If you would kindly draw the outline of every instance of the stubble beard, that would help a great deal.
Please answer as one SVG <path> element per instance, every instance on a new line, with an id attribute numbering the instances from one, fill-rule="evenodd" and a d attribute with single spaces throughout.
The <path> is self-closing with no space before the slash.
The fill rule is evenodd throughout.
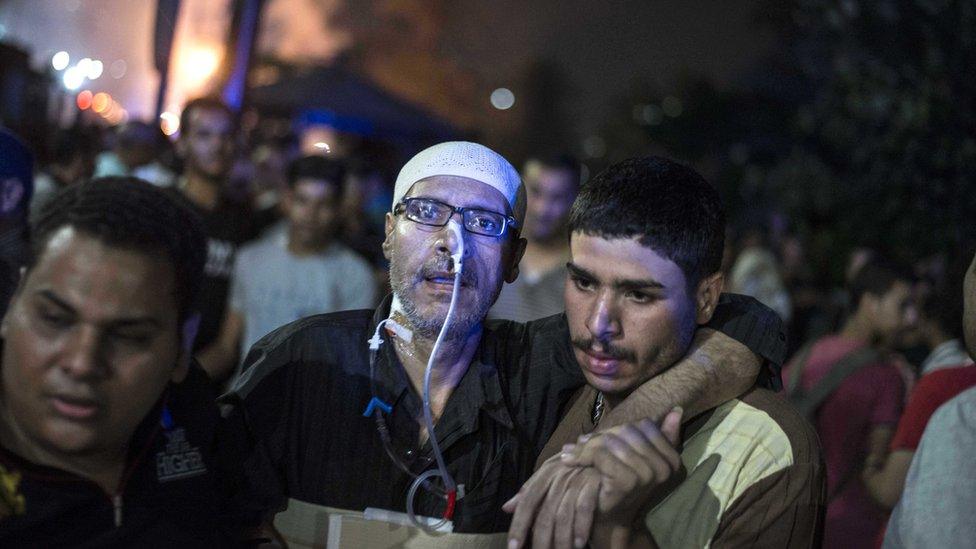
<path id="1" fill-rule="evenodd" d="M 423 281 L 423 277 L 420 273 L 406 274 L 395 260 L 390 266 L 390 283 L 394 294 L 398 297 L 403 312 L 415 333 L 421 337 L 432 340 L 438 336 L 444 324 L 444 316 L 426 314 L 421 310 L 416 293 Z M 445 337 L 449 341 L 460 341 L 469 336 L 484 320 L 493 300 L 484 299 L 476 301 L 476 310 L 465 309 L 463 295 L 459 295 L 457 304 Z M 444 315 L 447 312 L 445 303 Z"/>

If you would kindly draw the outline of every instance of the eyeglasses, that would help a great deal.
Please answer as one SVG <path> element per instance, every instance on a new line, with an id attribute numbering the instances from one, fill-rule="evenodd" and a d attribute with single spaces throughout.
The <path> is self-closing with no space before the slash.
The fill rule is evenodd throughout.
<path id="1" fill-rule="evenodd" d="M 460 213 L 462 217 L 462 223 L 466 230 L 473 233 L 487 236 L 498 237 L 504 235 L 508 227 L 517 228 L 517 222 L 514 217 L 493 211 L 474 208 L 466 208 L 453 206 L 430 198 L 413 197 L 403 199 L 394 209 L 394 214 L 404 213 L 407 219 L 425 225 L 440 227 L 444 227 L 455 212 Z"/>

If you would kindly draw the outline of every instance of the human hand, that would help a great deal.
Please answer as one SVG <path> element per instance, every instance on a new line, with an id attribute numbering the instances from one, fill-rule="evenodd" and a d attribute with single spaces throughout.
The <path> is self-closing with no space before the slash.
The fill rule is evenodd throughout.
<path id="1" fill-rule="evenodd" d="M 677 450 L 680 440 L 680 429 L 683 410 L 676 407 L 666 415 L 659 429 L 656 423 L 648 419 L 585 436 L 581 443 L 566 449 L 560 457 L 563 464 L 578 467 L 594 467 L 602 476 L 597 509 L 601 520 L 628 525 L 653 488 L 667 482 L 681 467 L 680 455 Z"/>
<path id="2" fill-rule="evenodd" d="M 509 532 L 509 549 L 523 547 L 531 528 L 533 548 L 553 548 L 584 547 L 590 536 L 595 514 L 598 521 L 619 524 L 630 524 L 642 501 L 650 495 L 652 488 L 666 481 L 680 466 L 680 459 L 675 448 L 678 443 L 682 410 L 675 409 L 665 417 L 660 429 L 650 420 L 615 427 L 606 431 L 582 437 L 578 445 L 565 445 L 563 453 L 548 460 L 523 486 L 519 493 L 503 506 L 504 511 L 515 513 Z"/>

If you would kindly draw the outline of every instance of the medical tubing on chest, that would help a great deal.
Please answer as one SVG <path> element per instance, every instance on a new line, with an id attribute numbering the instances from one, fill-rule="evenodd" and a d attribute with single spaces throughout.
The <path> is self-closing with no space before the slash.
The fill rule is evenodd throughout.
<path id="1" fill-rule="evenodd" d="M 445 518 L 450 519 L 453 513 L 457 490 L 455 482 L 448 471 L 436 437 L 430 402 L 430 381 L 434 363 L 441 345 L 448 332 L 450 323 L 454 316 L 462 281 L 464 242 L 463 232 L 458 224 L 452 220 L 448 222 L 448 229 L 454 233 L 457 244 L 457 251 L 451 256 L 454 268 L 454 281 L 449 308 L 443 324 L 431 352 L 425 372 L 423 387 L 423 398 L 424 418 L 433 454 L 437 463 L 439 474 L 443 481 L 449 504 L 445 511 Z M 422 477 L 418 477 L 413 484 L 420 485 Z"/>

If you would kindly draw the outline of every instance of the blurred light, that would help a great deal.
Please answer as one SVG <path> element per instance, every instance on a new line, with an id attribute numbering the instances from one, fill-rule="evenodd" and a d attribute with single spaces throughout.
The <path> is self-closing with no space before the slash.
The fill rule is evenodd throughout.
<path id="1" fill-rule="evenodd" d="M 70 58 L 69 54 L 65 51 L 59 51 L 53 55 L 52 60 L 52 65 L 54 69 L 59 71 L 64 70 L 68 66 L 70 62 Z"/>
<path id="2" fill-rule="evenodd" d="M 88 76 L 91 70 L 94 61 L 90 58 L 86 57 L 82 59 L 77 63 L 77 68 L 81 71 L 83 75 Z"/>
<path id="3" fill-rule="evenodd" d="M 167 111 L 160 114 L 160 127 L 165 136 L 169 136 L 173 135 L 179 130 L 180 122 L 179 117 L 172 112 Z"/>
<path id="4" fill-rule="evenodd" d="M 182 56 L 178 65 L 181 74 L 184 80 L 192 87 L 196 87 L 204 83 L 208 78 L 214 74 L 218 67 L 220 59 L 216 48 L 198 47 L 190 49 Z"/>
<path id="5" fill-rule="evenodd" d="M 319 141 L 313 144 L 314 147 L 319 150 L 323 151 L 327 153 L 331 152 L 331 149 L 328 143 Z"/>
<path id="6" fill-rule="evenodd" d="M 683 106 L 681 100 L 673 96 L 663 98 L 661 107 L 665 115 L 673 118 L 681 115 L 683 111 Z"/>
<path id="7" fill-rule="evenodd" d="M 109 70 L 110 75 L 115 79 L 119 79 L 125 76 L 127 69 L 127 65 L 125 61 L 121 59 L 115 61 L 110 65 Z"/>
<path id="8" fill-rule="evenodd" d="M 749 160 L 750 152 L 748 146 L 743 143 L 736 143 L 731 146 L 729 150 L 729 158 L 734 164 L 742 166 L 746 164 Z"/>
<path id="9" fill-rule="evenodd" d="M 62 80 L 65 87 L 69 90 L 74 91 L 80 88 L 85 79 L 85 74 L 76 66 L 74 66 L 69 68 L 64 72 Z"/>
<path id="10" fill-rule="evenodd" d="M 67 0 L 64 5 L 65 9 L 70 12 L 76 12 L 80 8 L 81 4 L 81 0 Z"/>
<path id="11" fill-rule="evenodd" d="M 91 91 L 87 90 L 83 90 L 77 95 L 76 100 L 77 107 L 81 110 L 85 110 L 91 107 L 93 100 L 93 96 Z"/>
<path id="12" fill-rule="evenodd" d="M 598 158 L 603 156 L 606 152 L 606 145 L 604 140 L 599 136 L 593 135 L 586 138 L 583 143 L 583 149 L 586 155 L 592 158 Z"/>
<path id="13" fill-rule="evenodd" d="M 493 107 L 500 110 L 506 110 L 512 107 L 515 102 L 515 97 L 512 91 L 506 88 L 498 88 L 491 93 L 490 100 Z"/>
<path id="14" fill-rule="evenodd" d="M 101 111 L 95 111 L 102 115 L 101 116 L 107 120 L 110 120 L 115 114 L 119 110 L 118 105 L 107 93 L 106 95 L 108 98 L 105 108 Z M 98 95 L 97 93 L 95 97 L 97 99 Z"/>
<path id="15" fill-rule="evenodd" d="M 88 79 L 93 80 L 98 79 L 102 75 L 104 67 L 102 61 L 98 60 L 93 60 L 90 65 L 87 74 Z"/>
<path id="16" fill-rule="evenodd" d="M 95 94 L 92 100 L 92 110 L 97 113 L 102 114 L 109 108 L 111 102 L 111 98 L 106 92 L 100 92 Z"/>
<path id="17" fill-rule="evenodd" d="M 648 125 L 656 125 L 661 123 L 663 117 L 662 114 L 662 109 L 656 105 L 647 105 L 642 108 L 641 117 L 643 122 Z"/>

